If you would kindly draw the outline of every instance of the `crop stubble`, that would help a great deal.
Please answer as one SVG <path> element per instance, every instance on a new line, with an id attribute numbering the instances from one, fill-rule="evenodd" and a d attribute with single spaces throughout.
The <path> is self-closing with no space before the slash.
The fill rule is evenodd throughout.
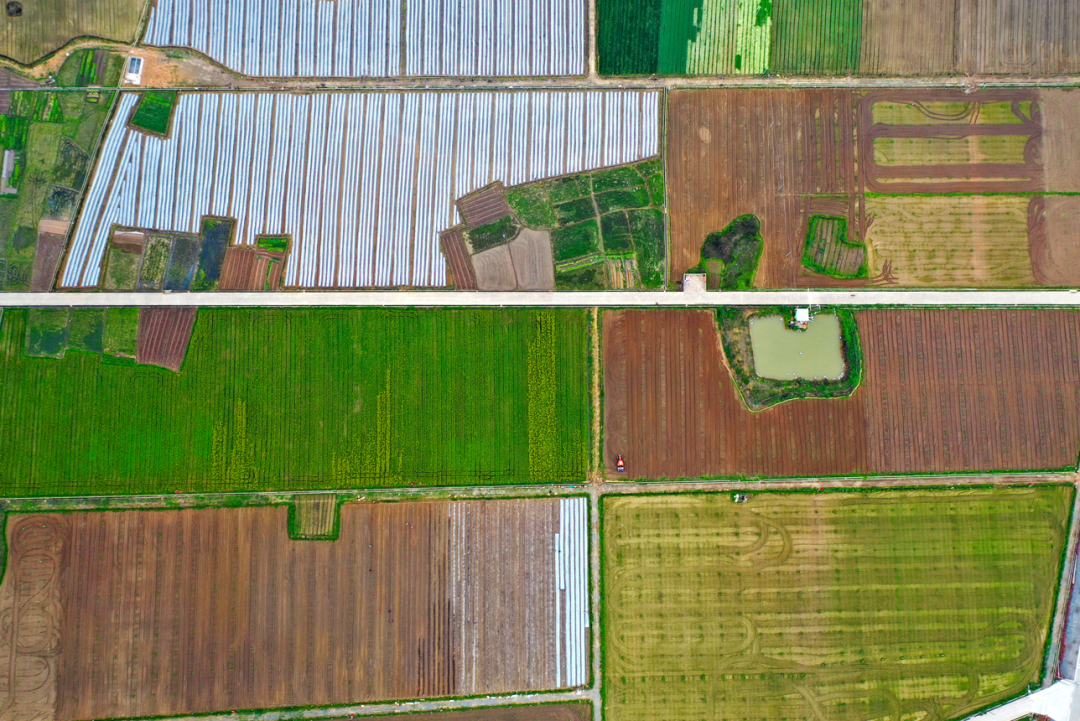
<path id="1" fill-rule="evenodd" d="M 846 399 L 790 401 L 757 413 L 748 412 L 738 396 L 721 353 L 714 315 L 707 311 L 612 311 L 604 314 L 605 464 L 610 478 L 615 476 L 615 455 L 624 454 L 629 478 L 724 476 L 807 476 L 861 473 L 923 473 L 1060 468 L 1075 465 L 1080 439 L 1080 317 L 1073 311 L 961 310 L 870 310 L 857 313 L 864 356 L 864 380 L 854 394 Z"/>
<path id="2" fill-rule="evenodd" d="M 480 502 L 349 503 L 342 506 L 338 541 L 297 541 L 288 539 L 286 507 L 97 513 L 27 517 L 71 526 L 60 570 L 63 633 L 56 684 L 57 720 L 198 713 L 233 708 L 267 708 L 555 688 L 555 577 L 551 550 L 560 515 L 556 498 Z"/>
<path id="3" fill-rule="evenodd" d="M 1038 678 L 1074 489 L 1065 484 L 1054 487 L 964 490 L 866 491 L 859 493 L 759 493 L 736 505 L 728 494 L 605 497 L 602 504 L 604 584 L 608 620 L 605 626 L 605 718 L 614 721 L 811 718 L 848 721 L 882 718 L 920 718 L 931 721 L 959 718 L 1021 692 Z"/>

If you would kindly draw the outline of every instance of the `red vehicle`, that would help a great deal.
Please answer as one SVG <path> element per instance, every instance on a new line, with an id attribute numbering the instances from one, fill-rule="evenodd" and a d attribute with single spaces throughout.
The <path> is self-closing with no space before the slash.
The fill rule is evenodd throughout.
<path id="1" fill-rule="evenodd" d="M 622 454 L 618 454 L 616 461 L 616 468 L 617 472 L 625 472 L 626 468 L 624 460 Z"/>

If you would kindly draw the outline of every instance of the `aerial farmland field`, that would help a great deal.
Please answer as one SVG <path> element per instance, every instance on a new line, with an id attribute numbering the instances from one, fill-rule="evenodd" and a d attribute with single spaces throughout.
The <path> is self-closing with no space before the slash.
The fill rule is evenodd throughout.
<path id="1" fill-rule="evenodd" d="M 616 456 L 624 455 L 628 478 L 670 478 L 722 476 L 798 476 L 995 471 L 1073 468 L 1080 450 L 1080 315 L 1071 310 L 881 310 L 856 312 L 863 364 L 861 383 L 849 397 L 790 400 L 757 412 L 747 410 L 732 378 L 731 361 L 722 351 L 714 313 L 703 310 L 634 310 L 605 312 L 603 319 L 604 371 L 604 462 L 610 478 L 615 476 Z"/>
<path id="2" fill-rule="evenodd" d="M 651 0 L 643 4 L 629 0 L 597 0 L 598 70 L 605 75 L 816 75 L 944 75 L 975 74 L 1049 75 L 1074 73 L 1080 66 L 1080 20 L 1066 0 L 1007 0 L 959 0 L 897 3 L 883 0 Z"/>
<path id="3" fill-rule="evenodd" d="M 168 138 L 145 134 L 126 123 L 136 104 L 135 93 L 122 93 L 63 266 L 59 286 L 70 288 L 97 287 L 113 226 L 144 232 L 197 234 L 207 217 L 234 219 L 236 246 L 253 246 L 261 236 L 291 236 L 282 285 L 295 288 L 349 288 L 447 285 L 446 263 L 439 249 L 439 234 L 462 221 L 454 201 L 495 181 L 512 185 L 638 161 L 658 155 L 659 95 L 656 91 L 407 93 L 180 93 Z"/>
<path id="4" fill-rule="evenodd" d="M 826 719 L 917 718 L 935 721 L 958 718 L 1021 693 L 1039 680 L 1075 490 L 1070 484 L 1029 488 L 811 493 L 756 493 L 737 505 L 730 494 L 707 493 L 652 496 L 608 496 L 602 499 L 604 714 L 606 721 L 728 719 Z"/>
<path id="5" fill-rule="evenodd" d="M 144 0 L 107 0 L 90 3 L 73 0 L 23 0 L 19 17 L 4 16 L 0 26 L 0 55 L 22 64 L 30 64 L 51 53 L 76 38 L 93 37 L 120 42 L 134 42 L 145 5 Z"/>
<path id="6" fill-rule="evenodd" d="M 6 677 L 19 679 L 13 701 L 27 716 L 54 705 L 56 721 L 199 713 L 240 708 L 261 708 L 538 690 L 585 685 L 588 635 L 586 502 L 585 498 L 343 504 L 339 531 L 336 541 L 290 539 L 286 506 L 17 515 L 7 519 L 8 556 L 0 603 L 19 625 L 19 638 L 34 642 L 7 648 L 2 661 Z M 43 590 L 27 602 L 18 596 L 30 583 Z"/>
<path id="7" fill-rule="evenodd" d="M 530 0 L 509 3 L 478 0 L 455 0 L 451 3 L 428 0 L 406 3 L 385 0 L 343 0 L 327 4 L 266 0 L 239 7 L 225 0 L 158 0 L 151 9 L 144 40 L 148 46 L 189 47 L 202 52 L 228 68 L 248 76 L 375 77 L 400 76 L 518 76 L 585 75 L 586 7 L 584 0 Z"/>
<path id="8" fill-rule="evenodd" d="M 964 93 L 951 90 L 912 89 L 859 92 L 844 90 L 684 90 L 671 92 L 667 156 L 670 224 L 669 270 L 673 283 L 698 262 L 705 239 L 748 213 L 760 222 L 764 248 L 753 279 L 753 288 L 897 286 L 982 287 L 1075 286 L 1075 243 L 1067 222 L 1069 202 L 1080 162 L 1074 98 L 1067 92 L 1017 88 Z M 840 239 L 831 256 L 817 247 L 813 229 L 831 223 L 833 236 Z M 806 261 L 809 257 L 853 258 L 843 267 Z"/>
<path id="9" fill-rule="evenodd" d="M 5 495 L 50 495 L 225 490 L 464 485 L 584 480 L 587 466 L 588 430 L 586 313 L 574 310 L 250 310 L 202 308 L 180 372 L 134 365 L 134 360 L 70 351 L 60 360 L 26 357 L 27 312 L 8 309 L 0 328 L 0 453 L 5 459 L 0 479 Z M 137 355 L 133 333 L 125 342 L 126 354 Z"/>

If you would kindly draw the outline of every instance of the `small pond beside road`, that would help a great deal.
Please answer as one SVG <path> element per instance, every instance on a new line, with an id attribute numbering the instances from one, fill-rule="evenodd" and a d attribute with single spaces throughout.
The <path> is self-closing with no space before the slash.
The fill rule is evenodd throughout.
<path id="1" fill-rule="evenodd" d="M 842 349 L 840 322 L 835 314 L 820 314 L 813 317 L 807 330 L 789 329 L 780 315 L 760 316 L 750 318 L 750 332 L 755 371 L 760 377 L 780 380 L 804 379 L 809 380 L 838 379 L 844 376 L 845 366 Z"/>

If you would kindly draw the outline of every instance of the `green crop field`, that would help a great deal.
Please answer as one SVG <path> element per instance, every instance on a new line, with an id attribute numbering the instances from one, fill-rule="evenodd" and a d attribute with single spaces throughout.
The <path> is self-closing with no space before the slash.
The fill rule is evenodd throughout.
<path id="1" fill-rule="evenodd" d="M 852 73 L 858 71 L 860 58 L 860 38 L 862 19 L 862 0 L 775 0 L 773 14 L 773 36 L 770 66 L 772 71 L 783 74 L 805 74 L 812 75 Z"/>
<path id="2" fill-rule="evenodd" d="M 991 490 L 944 490 L 755 494 L 739 505 L 730 494 L 689 494 L 643 497 L 605 497 L 602 502 L 604 711 L 606 721 L 788 720 L 857 721 L 886 718 L 938 721 L 960 717 L 1024 691 L 1040 678 L 1074 489 L 1065 485 Z"/>
<path id="3" fill-rule="evenodd" d="M 588 431 L 586 312 L 582 311 L 487 310 L 267 310 L 201 309 L 181 373 L 69 348 L 63 359 L 26 357 L 27 311 L 8 310 L 0 326 L 0 483 L 4 496 L 484 484 L 585 480 L 587 463 Z M 113 345 L 111 312 L 103 343 L 108 351 Z"/>
<path id="4" fill-rule="evenodd" d="M 144 130 L 159 135 L 164 136 L 168 134 L 173 107 L 176 103 L 177 91 L 149 91 L 141 97 L 137 107 L 129 122 L 132 127 Z"/>

